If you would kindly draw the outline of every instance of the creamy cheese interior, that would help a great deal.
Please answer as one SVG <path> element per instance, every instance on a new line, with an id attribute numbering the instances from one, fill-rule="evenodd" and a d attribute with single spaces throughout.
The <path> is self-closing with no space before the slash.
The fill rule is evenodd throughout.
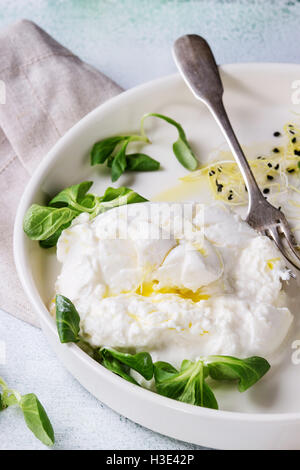
<path id="1" fill-rule="evenodd" d="M 56 284 L 56 292 L 69 298 L 75 305 L 81 317 L 81 332 L 93 347 L 104 345 L 131 351 L 150 351 L 154 359 L 168 360 L 175 365 L 186 359 L 195 359 L 200 356 L 212 354 L 222 354 L 243 357 L 254 355 L 267 357 L 279 347 L 287 334 L 293 318 L 286 305 L 286 299 L 282 287 L 282 281 L 290 278 L 284 261 L 273 243 L 266 237 L 259 235 L 236 215 L 222 205 L 201 206 L 178 204 L 174 206 L 164 203 L 145 203 L 118 207 L 100 215 L 90 222 L 88 214 L 80 215 L 68 229 L 64 230 L 58 242 L 57 256 L 62 265 Z"/>

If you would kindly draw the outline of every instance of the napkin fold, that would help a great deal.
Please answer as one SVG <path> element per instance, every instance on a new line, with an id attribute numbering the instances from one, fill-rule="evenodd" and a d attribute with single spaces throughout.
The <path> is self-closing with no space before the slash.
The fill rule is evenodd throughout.
<path id="1" fill-rule="evenodd" d="M 0 187 L 1 191 L 0 218 L 0 308 L 29 323 L 38 326 L 37 316 L 25 295 L 18 279 L 13 258 L 13 225 L 18 203 L 30 176 L 41 160 L 55 143 L 67 130 L 92 109 L 122 91 L 120 87 L 100 72 L 82 61 L 35 24 L 27 20 L 22 20 L 0 33 Z"/>

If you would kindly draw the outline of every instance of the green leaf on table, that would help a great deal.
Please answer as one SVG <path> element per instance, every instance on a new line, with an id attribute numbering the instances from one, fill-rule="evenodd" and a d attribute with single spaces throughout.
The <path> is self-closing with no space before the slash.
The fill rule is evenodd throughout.
<path id="1" fill-rule="evenodd" d="M 123 364 L 134 370 L 144 377 L 146 380 L 150 380 L 153 376 L 153 364 L 151 356 L 148 352 L 142 352 L 134 354 L 123 353 L 111 348 L 101 348 L 100 353 L 103 357 L 111 356 L 116 359 Z"/>
<path id="2" fill-rule="evenodd" d="M 126 169 L 129 171 L 155 171 L 159 169 L 160 168 L 160 164 L 158 161 L 147 155 L 142 153 L 136 153 L 132 154 L 128 154 L 126 158 L 127 158 L 127 165 Z"/>
<path id="3" fill-rule="evenodd" d="M 51 424 L 45 410 L 35 394 L 31 393 L 23 396 L 17 391 L 9 388 L 3 378 L 0 376 L 0 387 L 3 393 L 0 393 L 0 412 L 9 406 L 16 405 L 21 408 L 26 423 L 28 427 L 40 441 L 49 446 L 53 445 L 55 440 L 54 436 L 54 432 Z"/>
<path id="4" fill-rule="evenodd" d="M 24 218 L 23 225 L 24 231 L 29 238 L 33 240 L 45 240 L 51 237 L 63 226 L 69 223 L 78 215 L 78 211 L 65 207 L 58 208 L 45 206 L 41 206 L 37 204 L 33 204 L 27 211 Z"/>
<path id="5" fill-rule="evenodd" d="M 95 204 L 95 196 L 91 194 L 87 194 L 88 191 L 93 184 L 93 182 L 89 181 L 85 181 L 78 184 L 68 187 L 61 191 L 49 202 L 49 206 L 54 207 L 66 207 L 66 206 L 79 212 L 91 212 L 93 207 Z"/>
<path id="6" fill-rule="evenodd" d="M 161 114 L 155 113 L 149 113 L 144 115 L 141 122 L 142 134 L 144 133 L 143 128 L 143 124 L 145 119 L 150 116 L 159 118 L 167 122 L 172 125 L 177 129 L 178 133 L 178 139 L 174 142 L 173 146 L 173 150 L 174 154 L 180 163 L 188 170 L 193 171 L 197 168 L 198 162 L 194 154 L 186 137 L 186 135 L 181 125 L 170 117 Z"/>
<path id="7" fill-rule="evenodd" d="M 208 368 L 210 376 L 215 380 L 234 380 L 238 381 L 238 388 L 240 392 L 244 392 L 264 376 L 270 368 L 270 365 L 266 359 L 255 356 L 244 359 L 240 359 L 229 356 L 209 356 L 206 360 L 206 364 Z"/>
<path id="8" fill-rule="evenodd" d="M 14 391 L 10 391 L 12 392 L 5 393 L 3 394 L 2 399 L 3 404 L 4 408 L 6 408 L 10 406 L 18 404 L 18 401 L 15 394 L 14 395 Z"/>
<path id="9" fill-rule="evenodd" d="M 38 439 L 46 445 L 50 446 L 54 444 L 55 440 L 53 428 L 45 410 L 35 394 L 31 393 L 26 395 L 22 396 L 19 404 L 22 410 L 24 417 L 26 423 L 28 427 Z"/>
<path id="10" fill-rule="evenodd" d="M 124 141 L 128 139 L 128 136 L 113 136 L 115 137 L 110 137 L 102 140 L 94 144 L 91 153 L 91 165 L 93 166 L 97 164 L 103 164 L 111 155 L 114 151 L 117 145 Z"/>
<path id="11" fill-rule="evenodd" d="M 59 338 L 61 343 L 77 342 L 81 339 L 79 337 L 80 325 L 80 317 L 74 305 L 68 298 L 58 294 L 56 297 L 56 321 Z"/>
<path id="12" fill-rule="evenodd" d="M 187 403 L 208 408 L 218 409 L 218 405 L 215 397 L 212 391 L 205 381 L 207 374 L 207 370 L 202 361 L 193 362 L 185 360 L 182 364 L 180 370 L 178 371 L 171 365 L 165 362 L 158 362 L 154 363 L 154 374 L 156 389 L 158 393 L 167 397 Z"/>

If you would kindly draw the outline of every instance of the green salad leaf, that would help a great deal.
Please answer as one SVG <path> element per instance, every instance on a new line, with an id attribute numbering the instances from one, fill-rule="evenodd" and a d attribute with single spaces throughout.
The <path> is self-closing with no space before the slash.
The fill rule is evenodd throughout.
<path id="1" fill-rule="evenodd" d="M 127 140 L 130 136 L 113 136 L 115 137 L 110 137 L 103 140 L 95 143 L 91 151 L 91 165 L 93 166 L 97 164 L 103 164 L 111 156 L 115 149 L 118 144 Z"/>
<path id="2" fill-rule="evenodd" d="M 101 362 L 100 362 L 104 367 L 128 381 L 136 385 L 138 385 L 137 381 L 130 375 L 130 367 L 125 364 L 124 364 L 109 353 L 108 351 L 104 350 L 105 351 L 101 351 Z"/>
<path id="3" fill-rule="evenodd" d="M 70 226 L 71 222 L 69 222 L 69 223 L 61 225 L 51 236 L 45 239 L 41 240 L 39 240 L 39 244 L 41 247 L 46 249 L 51 247 L 56 246 L 58 240 L 63 230 L 64 230 Z"/>
<path id="4" fill-rule="evenodd" d="M 173 152 L 176 157 L 181 164 L 187 169 L 191 171 L 197 170 L 198 162 L 196 158 L 186 137 L 186 135 L 181 125 L 170 117 L 161 114 L 155 113 L 147 113 L 142 117 L 141 126 L 141 132 L 144 136 L 144 122 L 146 118 L 151 117 L 156 117 L 165 121 L 172 125 L 177 129 L 178 133 L 178 139 L 174 142 L 173 147 Z"/>
<path id="5" fill-rule="evenodd" d="M 79 338 L 80 324 L 80 317 L 74 305 L 68 298 L 58 294 L 56 297 L 56 321 L 57 329 L 61 344 L 62 343 L 77 342 L 81 339 Z"/>
<path id="6" fill-rule="evenodd" d="M 2 394 L 0 392 L 0 411 L 4 410 L 6 407 L 4 403 L 2 398 Z"/>
<path id="7" fill-rule="evenodd" d="M 137 203 L 143 202 L 147 202 L 147 200 L 131 189 L 126 187 L 120 187 L 118 188 L 108 187 L 103 196 L 103 197 L 99 198 L 99 202 L 94 211 L 93 216 L 99 215 L 98 214 L 119 206 Z"/>
<path id="8" fill-rule="evenodd" d="M 46 445 L 50 446 L 54 444 L 55 440 L 53 428 L 44 408 L 39 400 L 35 394 L 31 393 L 22 396 L 20 402 L 20 406 L 23 412 L 24 418 L 28 428 L 29 428 L 38 439 Z"/>
<path id="9" fill-rule="evenodd" d="M 107 138 L 95 143 L 91 151 L 91 165 L 102 164 L 106 162 L 108 167 L 111 168 L 111 178 L 113 182 L 117 181 L 124 172 L 125 170 L 138 171 L 150 171 L 141 169 L 146 165 L 140 164 L 139 170 L 135 169 L 132 169 L 132 159 L 134 158 L 126 153 L 127 149 L 129 143 L 141 141 L 144 142 L 149 143 L 147 136 L 133 135 L 125 135 L 123 136 L 116 136 Z M 151 157 L 145 156 L 147 159 L 152 160 Z"/>
<path id="10" fill-rule="evenodd" d="M 149 156 L 143 153 L 133 153 L 126 155 L 126 171 L 144 171 L 142 172 L 151 171 L 157 171 L 160 167 L 160 163 L 156 160 Z M 115 159 L 111 158 L 107 162 L 107 166 L 111 168 L 114 160 Z"/>
<path id="11" fill-rule="evenodd" d="M 132 171 L 157 171 L 160 167 L 160 163 L 156 160 L 145 154 L 141 153 L 135 153 L 127 155 L 127 170 Z"/>
<path id="12" fill-rule="evenodd" d="M 151 355 L 147 352 L 141 352 L 134 354 L 119 351 L 109 347 L 96 348 L 91 355 L 95 360 L 114 373 L 134 384 L 139 385 L 130 373 L 131 369 L 137 372 L 146 380 L 150 380 L 154 377 L 155 385 L 157 393 L 170 398 L 190 404 L 214 409 L 218 409 L 218 403 L 212 390 L 206 381 L 208 377 L 217 381 L 237 381 L 239 391 L 244 392 L 252 386 L 269 371 L 270 365 L 264 358 L 255 356 L 244 359 L 220 355 L 203 357 L 196 361 L 183 360 L 179 371 L 169 363 L 160 361 L 153 363 Z M 79 335 L 79 329 L 80 317 L 75 307 L 70 300 L 61 295 L 57 295 L 56 302 L 57 329 L 61 343 L 84 341 Z"/>
<path id="13" fill-rule="evenodd" d="M 93 182 L 89 181 L 84 181 L 84 182 L 71 186 L 65 189 L 60 192 L 49 202 L 49 206 L 54 207 L 68 207 L 77 211 L 80 213 L 83 212 L 92 212 L 94 207 L 96 203 L 96 197 L 91 194 L 87 194 L 88 191 L 93 184 Z"/>
<path id="14" fill-rule="evenodd" d="M 55 439 L 53 428 L 45 410 L 41 403 L 35 394 L 31 393 L 22 396 L 18 391 L 8 388 L 8 387 L 4 380 L 0 376 L 0 386 L 3 392 L 0 396 L 0 411 L 2 411 L 9 406 L 16 405 L 21 409 L 27 426 L 41 442 L 48 446 L 53 446 Z"/>
<path id="15" fill-rule="evenodd" d="M 25 215 L 23 223 L 23 227 L 24 231 L 29 238 L 33 240 L 45 240 L 54 235 L 62 226 L 70 223 L 79 213 L 76 211 L 67 207 L 56 208 L 34 204 L 28 209 Z"/>
<path id="16" fill-rule="evenodd" d="M 55 246 L 63 230 L 69 227 L 73 219 L 83 212 L 88 213 L 92 219 L 100 213 L 115 207 L 127 204 L 143 202 L 148 201 L 131 189 L 126 187 L 113 188 L 108 187 L 103 196 L 97 196 L 88 192 L 93 183 L 90 181 L 86 181 L 69 187 L 61 191 L 49 202 L 48 206 L 42 206 L 34 203 L 27 211 L 24 218 L 23 225 L 24 232 L 31 240 L 39 240 L 41 248 L 49 248 Z"/>
<path id="17" fill-rule="evenodd" d="M 187 169 L 192 171 L 197 168 L 198 162 L 192 150 L 185 133 L 181 125 L 170 117 L 156 113 L 148 113 L 143 116 L 141 120 L 141 135 L 129 135 L 109 137 L 95 143 L 91 151 L 91 165 L 102 164 L 106 162 L 107 167 L 111 168 L 111 175 L 112 181 L 117 181 L 122 174 L 126 171 L 157 171 L 160 167 L 160 163 L 151 157 L 143 153 L 127 153 L 127 148 L 129 143 L 139 141 L 149 143 L 150 142 L 144 131 L 144 122 L 147 117 L 155 117 L 161 119 L 174 126 L 178 132 L 178 138 L 173 145 L 173 150 L 174 154 L 180 163 Z"/>
<path id="18" fill-rule="evenodd" d="M 233 380 L 238 381 L 238 388 L 240 392 L 244 392 L 252 386 L 266 374 L 270 368 L 270 364 L 264 358 L 255 356 L 244 359 L 240 359 L 229 356 L 210 356 L 205 360 L 209 371 L 209 375 L 215 380 Z"/>
<path id="19" fill-rule="evenodd" d="M 126 151 L 129 141 L 127 138 L 123 143 L 121 148 L 112 159 L 111 168 L 111 176 L 112 182 L 116 182 L 119 178 L 124 172 L 127 166 Z"/>
<path id="20" fill-rule="evenodd" d="M 158 362 L 154 363 L 154 374 L 156 389 L 158 393 L 167 397 L 187 403 L 208 408 L 218 409 L 218 404 L 212 391 L 205 381 L 208 372 L 202 361 L 193 362 L 185 360 L 182 363 L 180 370 L 178 371 L 172 366 L 165 362 Z"/>
<path id="21" fill-rule="evenodd" d="M 142 375 L 146 380 L 150 380 L 153 376 L 154 369 L 153 368 L 153 364 L 151 356 L 148 352 L 142 352 L 135 354 L 123 353 L 118 351 L 111 348 L 101 348 L 100 353 L 103 357 L 112 357 Z"/>

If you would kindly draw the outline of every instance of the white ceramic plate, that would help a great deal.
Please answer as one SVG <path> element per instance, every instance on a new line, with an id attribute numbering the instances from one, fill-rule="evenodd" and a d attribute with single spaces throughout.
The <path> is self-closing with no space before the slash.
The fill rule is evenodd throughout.
<path id="1" fill-rule="evenodd" d="M 212 150 L 223 143 L 223 139 L 211 116 L 202 104 L 196 101 L 179 76 L 175 75 L 146 84 L 122 94 L 96 109 L 77 124 L 60 140 L 44 159 L 32 178 L 21 200 L 15 223 L 14 250 L 18 273 L 24 288 L 39 317 L 44 332 L 56 352 L 70 372 L 94 395 L 115 410 L 136 422 L 163 434 L 200 445 L 226 449 L 300 449 L 300 366 L 292 365 L 292 340 L 300 338 L 299 322 L 295 322 L 293 330 L 285 345 L 281 363 L 274 366 L 264 379 L 244 395 L 223 385 L 215 390 L 222 411 L 201 408 L 174 401 L 133 385 L 113 374 L 92 360 L 75 345 L 61 345 L 58 340 L 55 324 L 46 307 L 53 294 L 54 279 L 58 271 L 54 250 L 42 250 L 37 243 L 27 239 L 22 232 L 22 221 L 27 208 L 33 203 L 44 203 L 47 198 L 65 187 L 87 179 L 95 181 L 92 191 L 102 194 L 107 186 L 111 184 L 108 171 L 102 167 L 90 168 L 89 163 L 89 152 L 94 142 L 107 136 L 138 130 L 140 117 L 146 112 L 158 112 L 171 116 L 183 125 L 199 159 L 204 161 Z M 225 89 L 224 101 L 241 142 L 250 146 L 256 142 L 268 142 L 269 147 L 279 142 L 272 136 L 273 132 L 296 116 L 291 113 L 300 109 L 292 105 L 292 82 L 300 77 L 300 66 L 284 64 L 237 64 L 222 67 L 221 71 Z M 162 162 L 162 170 L 155 173 L 126 174 L 118 181 L 118 185 L 127 185 L 150 199 L 169 187 L 176 185 L 178 177 L 187 173 L 172 155 L 171 144 L 177 134 L 172 127 L 159 120 L 148 119 L 147 129 L 154 144 L 143 150 Z M 180 199 L 185 196 L 174 193 L 174 199 Z M 201 189 L 192 196 L 199 199 Z"/>

